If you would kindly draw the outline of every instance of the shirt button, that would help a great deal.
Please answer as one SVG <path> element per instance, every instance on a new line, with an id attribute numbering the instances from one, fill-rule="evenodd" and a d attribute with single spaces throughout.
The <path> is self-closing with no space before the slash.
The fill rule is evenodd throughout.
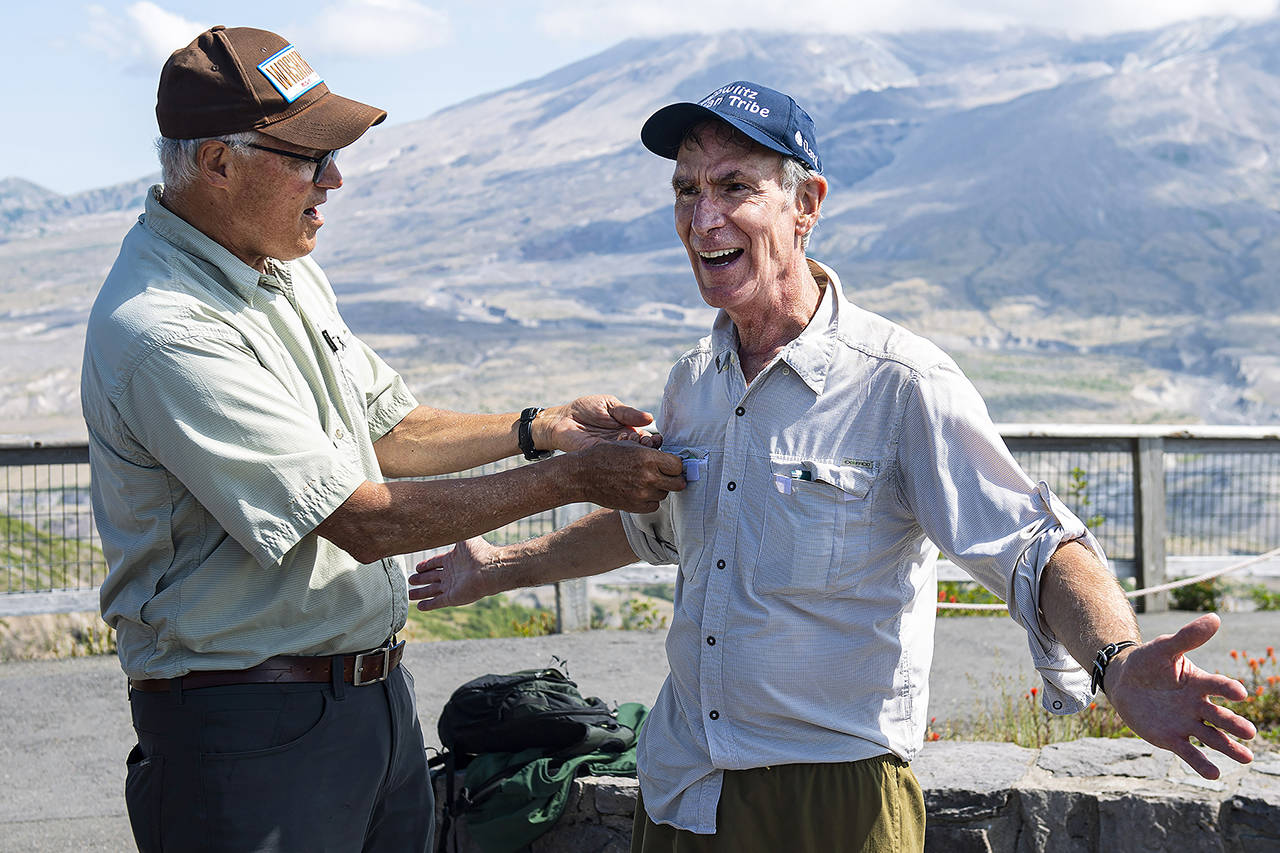
<path id="1" fill-rule="evenodd" d="M 736 484 L 734 481 L 730 481 L 727 485 L 727 490 L 732 491 L 736 489 Z"/>
<path id="2" fill-rule="evenodd" d="M 716 638 L 713 636 L 708 636 L 706 639 L 707 644 L 710 646 L 714 646 L 716 643 Z"/>
<path id="3" fill-rule="evenodd" d="M 789 375 L 791 371 L 787 368 L 783 368 L 782 371 L 781 371 L 783 375 Z"/>
<path id="4" fill-rule="evenodd" d="M 735 409 L 735 414 L 738 416 L 743 416 L 745 413 L 745 407 L 740 406 Z"/>
<path id="5" fill-rule="evenodd" d="M 708 715 L 711 720 L 718 720 L 720 716 L 718 710 L 711 710 Z"/>
<path id="6" fill-rule="evenodd" d="M 727 563 L 722 559 L 717 561 L 716 566 L 717 569 L 724 569 Z"/>

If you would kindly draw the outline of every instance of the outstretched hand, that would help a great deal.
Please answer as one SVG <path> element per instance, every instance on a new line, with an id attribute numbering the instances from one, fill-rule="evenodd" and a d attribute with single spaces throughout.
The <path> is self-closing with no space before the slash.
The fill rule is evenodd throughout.
<path id="1" fill-rule="evenodd" d="M 496 568 L 499 550 L 481 537 L 475 537 L 456 544 L 450 551 L 439 554 L 419 563 L 408 579 L 410 585 L 409 599 L 418 601 L 417 608 L 424 611 L 468 604 L 501 590 L 501 586 L 490 583 L 486 572 Z"/>
<path id="2" fill-rule="evenodd" d="M 1194 739 L 1240 763 L 1248 763 L 1254 758 L 1250 750 L 1234 738 L 1251 739 L 1256 735 L 1256 726 L 1241 716 L 1209 700 L 1215 695 L 1234 701 L 1243 701 L 1249 695 L 1243 684 L 1229 677 L 1206 672 L 1187 659 L 1186 653 L 1203 645 L 1217 632 L 1221 623 L 1218 615 L 1210 613 L 1197 618 L 1172 635 L 1162 635 L 1133 649 L 1108 666 L 1104 686 L 1110 703 L 1134 732 L 1154 745 L 1172 751 L 1200 775 L 1208 779 L 1217 779 L 1221 772 L 1189 739 Z"/>
<path id="3" fill-rule="evenodd" d="M 656 448 L 662 445 L 661 435 L 637 429 L 654 423 L 652 415 L 624 404 L 611 395 L 591 395 L 578 398 L 566 404 L 545 409 L 532 424 L 536 447 L 571 452 L 588 448 L 603 442 L 626 440 Z"/>

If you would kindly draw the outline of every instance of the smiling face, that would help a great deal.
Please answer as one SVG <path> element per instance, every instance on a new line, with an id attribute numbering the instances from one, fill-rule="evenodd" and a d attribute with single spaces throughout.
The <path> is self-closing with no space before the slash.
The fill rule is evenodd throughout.
<path id="1" fill-rule="evenodd" d="M 342 176 L 334 162 L 322 174 L 319 184 L 313 183 L 314 164 L 258 149 L 238 149 L 228 185 L 231 219 L 227 224 L 233 244 L 226 247 L 235 255 L 257 269 L 263 270 L 267 257 L 285 261 L 305 256 L 315 249 L 318 229 L 324 224 L 324 217 L 318 208 L 326 200 L 328 191 L 342 186 Z M 315 157 L 323 156 L 324 152 L 307 149 L 280 140 L 270 139 L 271 146 Z"/>
<path id="2" fill-rule="evenodd" d="M 737 321 L 739 316 L 779 310 L 792 300 L 802 284 L 807 269 L 800 238 L 812 227 L 817 211 L 782 189 L 781 155 L 734 136 L 721 123 L 710 122 L 695 128 L 693 136 L 680 148 L 673 177 L 676 228 L 688 255 L 703 299 L 712 307 L 723 308 Z"/>

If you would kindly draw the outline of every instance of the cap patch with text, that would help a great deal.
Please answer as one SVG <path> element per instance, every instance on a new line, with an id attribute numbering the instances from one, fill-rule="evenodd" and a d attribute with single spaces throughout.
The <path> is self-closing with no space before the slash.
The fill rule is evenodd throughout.
<path id="1" fill-rule="evenodd" d="M 258 65 L 258 69 L 287 102 L 291 103 L 303 94 L 324 81 L 302 57 L 295 46 L 291 44 L 285 48 Z"/>

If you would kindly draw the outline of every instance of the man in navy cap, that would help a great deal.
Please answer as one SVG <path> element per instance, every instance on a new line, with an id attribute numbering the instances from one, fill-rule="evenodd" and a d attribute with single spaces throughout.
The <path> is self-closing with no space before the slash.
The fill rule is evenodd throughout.
<path id="1" fill-rule="evenodd" d="M 670 373 L 660 417 L 667 450 L 683 458 L 687 485 L 651 514 L 600 511 L 547 537 L 499 549 L 475 539 L 419 566 L 411 593 L 424 609 L 463 603 L 511 587 L 606 571 L 639 559 L 680 565 L 668 646 L 670 674 L 641 733 L 638 751 L 641 803 L 636 812 L 632 851 L 918 851 L 924 847 L 924 799 L 909 764 L 923 743 L 936 602 L 935 558 L 939 549 L 1007 602 L 1010 614 L 1026 631 L 1048 711 L 1065 714 L 1080 710 L 1100 688 L 1136 733 L 1174 752 L 1206 778 L 1219 770 L 1189 742 L 1190 736 L 1242 763 L 1252 756 L 1234 737 L 1251 738 L 1254 726 L 1207 697 L 1246 698 L 1242 684 L 1203 672 L 1184 657 L 1217 631 L 1217 616 L 1202 616 L 1174 635 L 1143 644 L 1132 612 L 1095 538 L 1043 483 L 1032 482 L 1008 453 L 975 389 L 948 356 L 930 342 L 848 301 L 835 271 L 805 255 L 827 191 L 811 119 L 788 95 L 742 80 L 716 90 L 700 102 L 670 105 L 651 116 L 640 135 L 647 148 L 674 161 L 675 223 L 704 301 L 720 310 L 709 336 L 680 358 Z"/>

